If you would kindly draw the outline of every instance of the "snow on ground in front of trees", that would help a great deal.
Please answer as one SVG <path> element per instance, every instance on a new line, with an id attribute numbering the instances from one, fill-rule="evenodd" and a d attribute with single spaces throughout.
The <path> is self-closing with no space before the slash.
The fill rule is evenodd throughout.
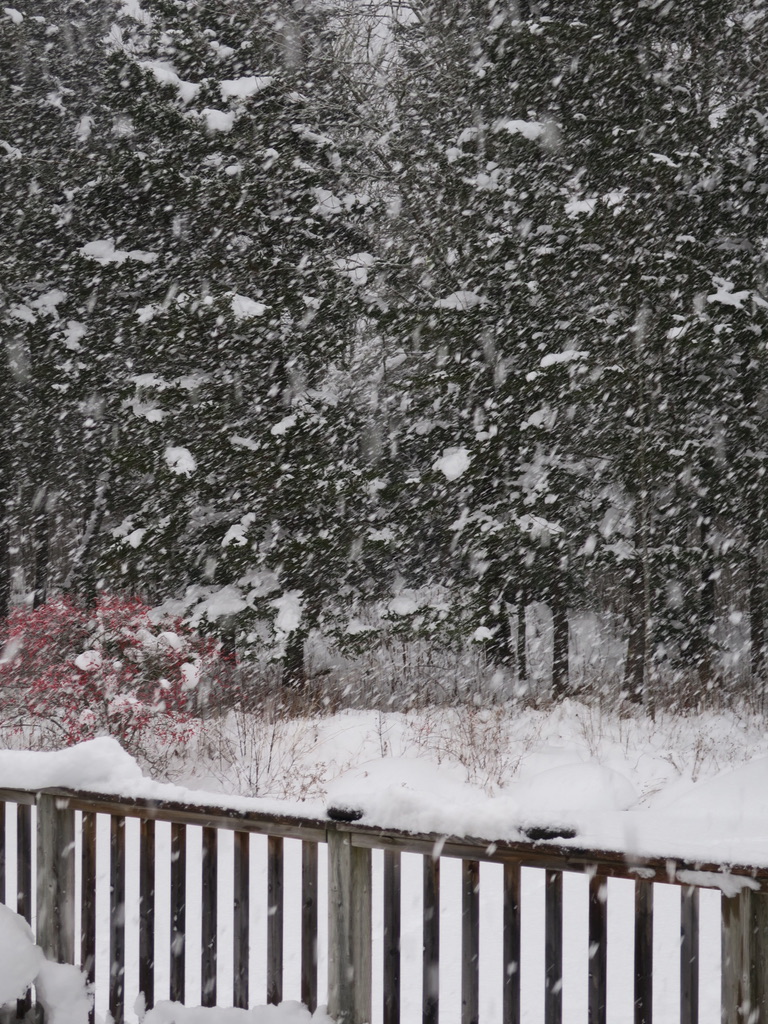
<path id="1" fill-rule="evenodd" d="M 491 840 L 521 838 L 523 828 L 554 825 L 576 831 L 572 845 L 714 862 L 768 865 L 768 735 L 760 718 L 731 712 L 657 716 L 656 722 L 639 713 L 624 717 L 568 701 L 553 709 L 434 709 L 406 714 L 351 710 L 313 719 L 261 719 L 232 712 L 208 720 L 175 768 L 176 784 L 150 779 L 116 741 L 105 737 L 58 752 L 0 751 L 0 786 L 35 789 L 60 786 L 138 797 L 183 800 L 265 812 L 280 810 L 306 817 L 323 817 L 330 803 L 363 812 L 363 823 L 415 832 L 459 834 Z"/>

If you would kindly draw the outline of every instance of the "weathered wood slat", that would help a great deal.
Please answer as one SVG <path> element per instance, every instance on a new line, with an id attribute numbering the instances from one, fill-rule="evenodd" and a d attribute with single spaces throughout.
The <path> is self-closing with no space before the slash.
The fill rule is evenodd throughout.
<path id="1" fill-rule="evenodd" d="M 80 941 L 80 962 L 89 984 L 93 983 L 95 978 L 96 928 L 96 814 L 84 811 L 81 822 L 81 918 Z"/>
<path id="2" fill-rule="evenodd" d="M 753 1021 L 762 1024 L 768 1020 L 768 899 L 765 894 L 744 888 L 737 896 L 722 896 L 722 1024 L 745 1024 Z"/>
<path id="3" fill-rule="evenodd" d="M 278 1004 L 282 1002 L 283 982 L 284 893 L 284 875 L 283 838 L 278 836 L 268 836 L 267 905 L 267 1004 Z"/>
<path id="4" fill-rule="evenodd" d="M 121 1024 L 124 1018 L 125 948 L 125 817 L 113 815 L 110 819 L 110 933 L 109 948 L 110 952 L 109 1011 L 115 1024 Z"/>
<path id="5" fill-rule="evenodd" d="M 635 887 L 634 969 L 634 1024 L 652 1024 L 653 986 L 652 982 L 653 962 L 653 882 L 636 879 Z"/>
<path id="6" fill-rule="evenodd" d="M 462 861 L 462 1011 L 461 1018 L 462 1024 L 478 1024 L 479 1008 L 479 955 L 480 913 L 479 890 L 480 886 L 479 869 L 479 862 L 475 860 Z"/>
<path id="7" fill-rule="evenodd" d="M 323 842 L 331 831 L 350 832 L 353 845 L 381 849 L 398 849 L 412 853 L 428 853 L 439 840 L 442 846 L 441 856 L 501 863 L 510 862 L 553 870 L 593 873 L 596 864 L 601 875 L 636 880 L 638 876 L 670 884 L 690 885 L 685 872 L 720 875 L 724 866 L 715 862 L 672 860 L 666 857 L 628 858 L 624 850 L 599 850 L 520 840 L 484 840 L 480 838 L 399 833 L 356 823 L 350 824 L 322 819 L 262 812 L 254 813 L 236 809 L 136 798 L 124 799 L 74 790 L 56 788 L 45 792 L 68 800 L 72 809 L 225 829 Z M 748 884 L 768 891 L 768 864 L 763 866 L 728 864 L 728 876 L 749 879 Z M 35 800 L 35 793 L 3 787 L 0 791 L 0 799 L 31 805 Z M 700 887 L 719 889 L 714 881 Z"/>
<path id="8" fill-rule="evenodd" d="M 26 804 L 18 804 L 17 809 L 17 834 L 16 838 L 17 870 L 17 912 L 30 924 L 32 919 L 32 842 L 31 807 Z"/>
<path id="9" fill-rule="evenodd" d="M 345 1024 L 365 1024 L 372 1019 L 372 940 L 371 855 L 369 851 L 353 847 L 348 836 L 341 833 L 329 833 L 328 910 L 328 1014 L 334 1019 Z"/>
<path id="10" fill-rule="evenodd" d="M 439 1012 L 439 969 L 440 947 L 440 859 L 431 853 L 423 857 L 423 954 L 422 977 L 422 1024 L 438 1024 Z"/>
<path id="11" fill-rule="evenodd" d="M 263 812 L 251 813 L 239 809 L 137 798 L 123 798 L 95 794 L 84 791 L 63 789 L 49 789 L 46 793 L 68 800 L 71 809 L 118 815 L 178 824 L 280 836 L 284 838 L 305 839 L 315 841 L 325 841 L 328 828 L 333 828 L 334 824 L 323 819 L 308 819 L 297 816 Z M 26 803 L 34 803 L 34 794 L 14 790 L 0 789 L 0 798 Z"/>
<path id="12" fill-rule="evenodd" d="M 545 1024 L 562 1024 L 562 974 L 563 952 L 563 881 L 562 872 L 547 870 L 545 874 L 545 1001 L 544 1020 Z"/>
<path id="13" fill-rule="evenodd" d="M 31 924 L 32 916 L 32 842 L 31 809 L 30 803 L 18 803 L 17 808 L 17 833 L 16 837 L 17 873 L 17 913 Z M 17 1001 L 17 1018 L 24 1018 L 32 1007 L 31 994 L 28 990 L 25 996 Z"/>
<path id="14" fill-rule="evenodd" d="M 171 827 L 170 872 L 170 981 L 169 990 L 171 1001 L 185 1002 L 186 907 L 186 826 L 175 822 Z"/>
<path id="15" fill-rule="evenodd" d="M 301 940 L 301 1001 L 313 1013 L 317 1006 L 318 978 L 318 848 L 317 843 L 304 841 L 302 845 L 302 883 Z"/>
<path id="16" fill-rule="evenodd" d="M 400 1024 L 401 990 L 401 856 L 399 851 L 388 850 L 384 852 L 383 885 L 383 1024 Z"/>
<path id="17" fill-rule="evenodd" d="M 680 995 L 680 1024 L 698 1024 L 699 1014 L 699 889 L 691 887 L 681 889 Z"/>
<path id="18" fill-rule="evenodd" d="M 245 832 L 235 832 L 234 837 L 234 890 L 233 913 L 233 1006 L 245 1009 L 249 1007 L 250 899 L 250 835 Z"/>
<path id="19" fill-rule="evenodd" d="M 218 877 L 217 865 L 218 833 L 216 829 L 205 827 L 202 834 L 202 861 L 201 865 L 202 881 L 201 963 L 201 1005 L 211 1007 L 216 1005 L 217 991 L 217 953 L 218 907 L 217 893 Z"/>
<path id="20" fill-rule="evenodd" d="M 744 1024 L 741 1009 L 746 994 L 745 989 L 747 978 L 746 966 L 751 959 L 750 938 L 751 926 L 743 892 L 731 897 L 723 896 L 721 902 L 721 990 L 722 1024 Z"/>
<path id="21" fill-rule="evenodd" d="M 329 829 L 350 832 L 352 845 L 373 849 L 398 849 L 402 852 L 428 854 L 439 842 L 442 858 L 474 859 L 491 863 L 515 863 L 521 866 L 593 875 L 596 867 L 601 876 L 637 881 L 638 877 L 673 885 L 691 885 L 686 873 L 693 871 L 702 877 L 700 888 L 720 889 L 724 866 L 715 862 L 691 861 L 670 858 L 650 857 L 639 860 L 623 852 L 558 846 L 553 842 L 489 841 L 472 837 L 461 838 L 435 834 L 400 833 L 371 826 L 333 822 L 329 822 Z M 728 864 L 726 878 L 749 880 L 746 884 L 758 886 L 762 891 L 768 892 L 768 867 Z M 703 881 L 707 875 L 712 876 L 712 881 Z"/>
<path id="22" fill-rule="evenodd" d="M 37 806 L 37 876 L 36 895 L 37 917 L 37 941 L 47 958 L 59 963 L 73 963 L 75 959 L 75 812 L 52 797 L 41 794 Z"/>
<path id="23" fill-rule="evenodd" d="M 147 1010 L 154 1006 L 155 919 L 155 872 L 156 850 L 155 821 L 143 820 L 140 822 L 139 841 L 139 990 L 144 1000 L 144 1005 Z"/>
<path id="24" fill-rule="evenodd" d="M 7 904 L 7 874 L 6 851 L 6 821 L 7 805 L 4 801 L 0 801 L 0 902 Z"/>
<path id="25" fill-rule="evenodd" d="M 588 1024 L 606 1024 L 607 1018 L 607 907 L 608 891 L 607 880 L 597 875 L 590 879 L 589 887 L 588 988 Z"/>
<path id="26" fill-rule="evenodd" d="M 502 1012 L 503 1024 L 520 1024 L 521 1015 L 520 990 L 521 930 L 520 905 L 521 887 L 521 874 L 519 864 L 504 864 L 503 869 L 503 1004 Z"/>

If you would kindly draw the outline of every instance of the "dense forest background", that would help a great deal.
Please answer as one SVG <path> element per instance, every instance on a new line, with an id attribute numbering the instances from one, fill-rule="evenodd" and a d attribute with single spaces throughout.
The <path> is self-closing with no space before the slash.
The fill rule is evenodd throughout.
<path id="1" fill-rule="evenodd" d="M 0 619 L 25 600 L 38 606 L 64 593 L 88 607 L 102 590 L 174 609 L 254 666 L 270 664 L 282 683 L 302 683 L 317 670 L 310 652 L 320 647 L 359 667 L 357 693 L 372 696 L 375 654 L 396 640 L 415 666 L 480 659 L 495 693 L 522 692 L 545 645 L 547 690 L 557 698 L 589 685 L 646 704 L 763 693 L 768 676 L 768 393 L 766 386 L 768 303 L 768 7 L 763 0 L 518 0 L 121 0 L 36 0 L 0 13 L 0 324 Z"/>

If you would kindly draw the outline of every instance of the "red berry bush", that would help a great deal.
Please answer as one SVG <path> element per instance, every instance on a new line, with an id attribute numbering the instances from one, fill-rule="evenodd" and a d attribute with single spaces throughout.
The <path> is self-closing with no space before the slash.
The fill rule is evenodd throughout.
<path id="1" fill-rule="evenodd" d="M 33 610 L 27 606 L 14 609 L 5 625 L 3 653 L 0 657 L 0 710 L 6 723 L 19 733 L 30 732 L 39 746 L 67 746 L 100 735 L 112 735 L 134 754 L 142 755 L 152 748 L 184 745 L 194 732 L 194 714 L 210 689 L 218 683 L 224 663 L 217 643 L 188 629 L 180 619 L 165 615 L 158 620 L 139 599 L 102 595 L 94 609 L 83 609 L 64 597 Z"/>

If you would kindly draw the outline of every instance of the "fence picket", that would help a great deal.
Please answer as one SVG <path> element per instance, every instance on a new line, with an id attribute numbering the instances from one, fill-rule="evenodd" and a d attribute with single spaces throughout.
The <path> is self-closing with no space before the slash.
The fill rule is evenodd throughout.
<path id="1" fill-rule="evenodd" d="M 125 947 L 125 817 L 114 815 L 110 819 L 110 892 L 109 947 L 110 953 L 109 1010 L 114 1024 L 121 1024 L 124 1017 Z"/>
<path id="2" fill-rule="evenodd" d="M 302 896 L 301 927 L 301 1001 L 313 1013 L 317 1006 L 317 954 L 318 932 L 318 848 L 317 843 L 305 840 L 302 844 L 302 872 L 301 876 Z"/>
<path id="3" fill-rule="evenodd" d="M 267 1003 L 278 1004 L 282 1001 L 283 986 L 284 888 L 283 838 L 269 835 L 268 839 L 267 946 Z"/>
<path id="4" fill-rule="evenodd" d="M 462 1013 L 461 1018 L 462 1024 L 478 1024 L 479 1001 L 479 864 L 476 860 L 463 860 L 462 865 Z"/>
<path id="5" fill-rule="evenodd" d="M 737 895 L 722 896 L 722 986 L 721 1019 L 724 1024 L 763 1024 L 768 1018 L 768 895 L 764 892 L 755 892 L 746 886 Z"/>
<path id="6" fill-rule="evenodd" d="M 32 916 L 32 849 L 31 806 L 27 804 L 17 804 L 17 811 L 16 859 L 17 871 L 17 913 L 31 924 Z M 24 1018 L 32 1007 L 31 992 L 27 991 L 24 997 L 17 1001 L 17 1018 Z"/>
<path id="7" fill-rule="evenodd" d="M 652 1024 L 653 985 L 652 981 L 653 961 L 653 883 L 638 879 L 635 884 L 634 972 L 634 1024 Z"/>
<path id="8" fill-rule="evenodd" d="M 245 832 L 234 832 L 234 863 L 233 938 L 233 1006 L 245 1009 L 249 1008 L 249 962 L 250 940 L 249 930 L 250 900 L 250 835 Z"/>
<path id="9" fill-rule="evenodd" d="M 91 812 L 83 812 L 81 822 L 81 910 L 80 961 L 89 984 L 93 984 L 95 977 L 96 932 L 96 814 Z"/>
<path id="10" fill-rule="evenodd" d="M 383 889 L 383 942 L 384 946 L 383 985 L 383 1024 L 400 1024 L 400 995 L 401 983 L 400 979 L 401 961 L 400 947 L 401 937 L 401 856 L 399 851 L 387 849 L 384 854 Z"/>
<path id="11" fill-rule="evenodd" d="M 8 903 L 7 894 L 7 874 L 6 851 L 6 829 L 7 805 L 5 801 L 0 801 L 0 901 L 4 904 Z"/>
<path id="12" fill-rule="evenodd" d="M 590 880 L 589 889 L 589 926 L 588 949 L 589 960 L 588 977 L 588 1016 L 589 1024 L 606 1024 L 607 976 L 607 879 L 595 874 Z"/>
<path id="13" fill-rule="evenodd" d="M 521 992 L 520 981 L 521 935 L 520 930 L 521 924 L 520 911 L 521 873 L 519 864 L 505 863 L 503 869 L 503 1005 L 502 1014 L 503 1024 L 520 1024 L 521 1012 L 520 998 Z"/>
<path id="14" fill-rule="evenodd" d="M 186 826 L 174 822 L 171 827 L 170 872 L 170 913 L 171 925 L 170 948 L 170 979 L 169 992 L 171 1001 L 185 1002 L 185 957 L 186 935 Z"/>
<path id="15" fill-rule="evenodd" d="M 680 982 L 680 1016 L 681 1024 L 698 1024 L 699 1008 L 699 889 L 691 887 L 682 887 L 680 891 L 681 901 Z"/>
<path id="16" fill-rule="evenodd" d="M 143 997 L 145 1010 L 151 1009 L 154 1005 L 155 918 L 155 821 L 143 819 L 140 823 L 139 849 L 139 991 Z"/>
<path id="17" fill-rule="evenodd" d="M 217 989 L 217 916 L 218 912 L 217 889 L 217 853 L 218 833 L 215 828 L 204 827 L 202 833 L 201 879 L 202 895 L 201 950 L 201 1005 L 211 1007 L 216 1005 Z"/>
<path id="18" fill-rule="evenodd" d="M 31 859 L 32 845 L 31 814 L 31 806 L 24 804 L 17 804 L 17 912 L 30 924 L 32 919 L 32 863 Z"/>
<path id="19" fill-rule="evenodd" d="M 440 945 L 440 858 L 429 854 L 423 857 L 423 919 L 422 1024 L 438 1024 L 439 1010 L 439 967 Z"/>
<path id="20" fill-rule="evenodd" d="M 544 1018 L 545 1024 L 562 1024 L 562 992 L 563 908 L 563 879 L 561 871 L 547 870 L 545 874 L 545 1009 Z"/>

